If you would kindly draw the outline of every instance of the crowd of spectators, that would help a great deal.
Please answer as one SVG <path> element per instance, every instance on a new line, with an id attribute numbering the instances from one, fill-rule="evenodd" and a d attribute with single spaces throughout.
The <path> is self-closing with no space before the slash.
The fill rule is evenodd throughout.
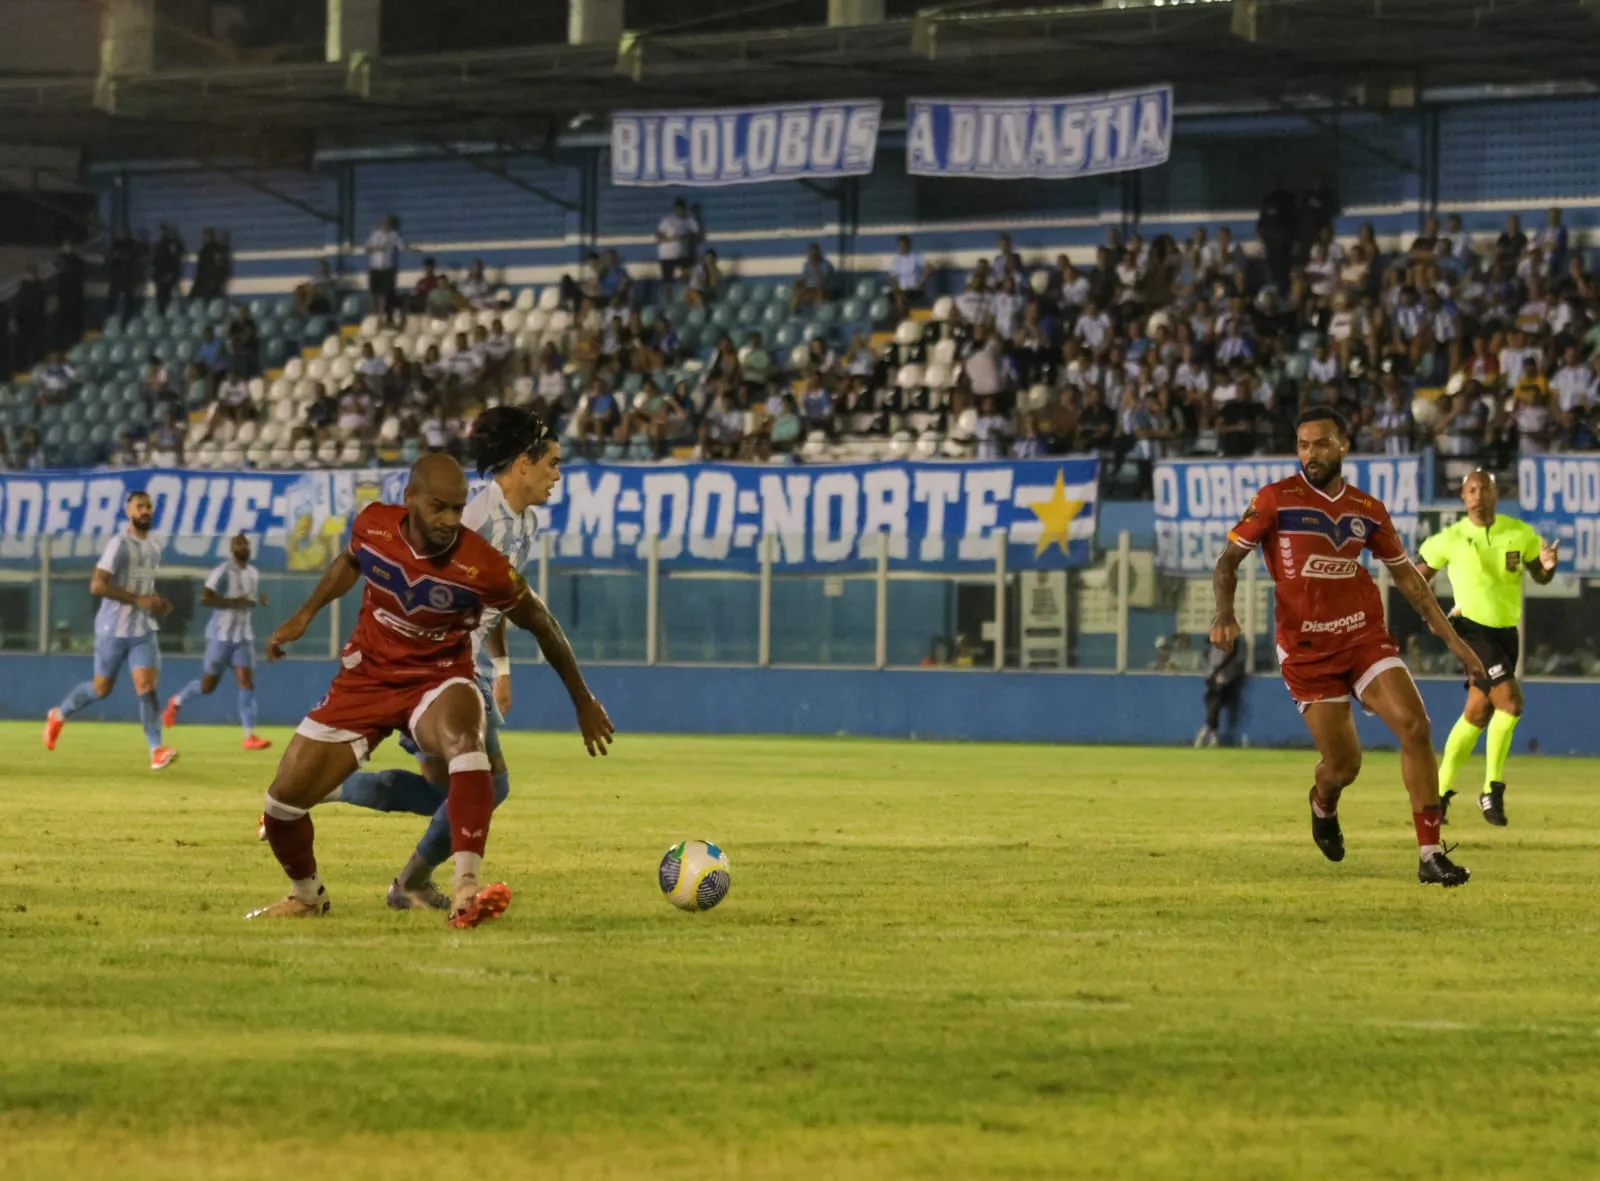
<path id="1" fill-rule="evenodd" d="M 365 459 L 457 446 L 464 421 L 481 406 L 503 400 L 539 409 L 579 454 L 643 459 L 675 453 L 710 459 L 823 458 L 840 445 L 877 444 L 881 454 L 992 458 L 1099 451 L 1109 479 L 1148 495 L 1153 461 L 1166 456 L 1290 452 L 1294 417 L 1309 405 L 1331 404 L 1350 421 L 1357 451 L 1402 454 L 1435 443 L 1443 456 L 1504 466 L 1517 454 L 1600 447 L 1600 290 L 1555 208 L 1531 234 L 1512 215 L 1499 236 L 1473 238 L 1454 215 L 1387 253 L 1369 225 L 1347 243 L 1334 236 L 1337 196 L 1321 181 L 1299 194 L 1277 188 L 1266 197 L 1248 250 L 1227 227 L 1197 227 L 1185 240 L 1111 230 L 1090 264 L 1022 255 L 1006 233 L 961 272 L 931 267 L 907 235 L 888 261 L 876 322 L 832 326 L 779 347 L 770 324 L 688 332 L 681 313 L 715 311 L 734 283 L 684 201 L 664 213 L 655 236 L 660 278 L 631 272 L 614 251 L 596 252 L 557 288 L 560 296 L 537 330 L 476 259 L 458 273 L 422 256 L 420 277 L 406 290 L 397 282 L 411 248 L 393 217 L 382 220 L 367 242 L 373 327 L 354 363 L 300 391 L 294 437 L 316 450 L 361 440 Z M 206 381 L 205 423 L 239 425 L 264 411 L 248 380 L 258 372 L 261 344 L 248 310 L 239 307 L 223 332 L 209 333 L 186 373 L 151 360 L 150 406 L 182 415 L 185 390 Z M 141 298 L 147 278 L 159 306 L 174 298 L 188 254 L 176 231 L 162 227 L 152 248 L 119 237 L 108 261 L 113 305 Z M 851 293 L 818 243 L 810 243 L 776 296 L 796 324 Z M 232 266 L 226 237 L 207 230 L 195 261 L 190 297 L 225 295 Z M 332 314 L 344 293 L 324 262 L 292 295 L 296 315 Z M 71 386 L 54 354 L 36 372 L 41 398 Z M 874 345 L 870 330 L 896 330 L 888 343 Z"/>

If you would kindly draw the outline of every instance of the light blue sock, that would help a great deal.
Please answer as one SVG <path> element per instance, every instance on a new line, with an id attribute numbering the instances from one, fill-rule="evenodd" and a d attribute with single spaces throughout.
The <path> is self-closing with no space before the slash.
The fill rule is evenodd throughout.
<path id="1" fill-rule="evenodd" d="M 238 703 L 239 715 L 246 738 L 254 736 L 257 717 L 257 707 L 254 689 L 240 688 L 238 696 Z"/>
<path id="2" fill-rule="evenodd" d="M 93 681 L 86 681 L 74 687 L 59 705 L 58 710 L 64 719 L 71 717 L 91 703 L 98 699 L 94 691 Z"/>
<path id="3" fill-rule="evenodd" d="M 448 860 L 452 853 L 447 803 L 442 803 L 434 813 L 426 831 L 416 847 L 416 857 L 430 867 L 436 867 Z M 509 795 L 509 772 L 502 772 L 493 776 L 494 804 L 496 809 Z"/>
<path id="4" fill-rule="evenodd" d="M 184 686 L 177 695 L 177 700 L 180 707 L 187 704 L 192 699 L 202 694 L 202 687 L 200 679 L 194 679 Z"/>
<path id="5" fill-rule="evenodd" d="M 439 808 L 446 794 L 445 789 L 433 785 L 420 773 L 403 770 L 357 772 L 347 778 L 337 793 L 337 799 L 341 802 L 381 812 L 402 812 L 429 817 Z"/>
<path id="6" fill-rule="evenodd" d="M 153 751 L 161 745 L 161 712 L 156 693 L 152 691 L 139 695 L 139 708 L 141 724 L 145 734 L 149 748 Z"/>

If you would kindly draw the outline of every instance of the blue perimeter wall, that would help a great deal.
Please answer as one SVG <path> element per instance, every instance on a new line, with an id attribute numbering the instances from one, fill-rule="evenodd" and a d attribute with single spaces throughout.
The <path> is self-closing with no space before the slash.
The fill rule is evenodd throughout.
<path id="1" fill-rule="evenodd" d="M 587 668 L 587 678 L 623 735 L 648 733 L 908 737 L 942 740 L 1169 745 L 1190 743 L 1203 718 L 1201 681 L 1196 676 L 903 670 L 899 671 L 606 665 Z M 1600 755 L 1600 683 L 1534 682 L 1525 685 L 1527 711 L 1516 735 L 1517 752 Z M 89 658 L 74 656 L 0 657 L 0 719 L 39 719 L 92 670 Z M 258 697 L 263 724 L 292 725 L 323 696 L 334 669 L 333 661 L 296 660 L 257 669 Z M 1310 746 L 1304 727 L 1277 677 L 1261 675 L 1247 681 L 1242 729 L 1254 746 Z M 521 665 L 514 671 L 513 729 L 572 730 L 571 706 L 550 670 L 536 665 Z M 1420 682 L 1438 743 L 1463 702 L 1459 681 L 1436 679 Z M 236 691 L 229 677 L 213 695 L 186 707 L 185 722 L 235 723 Z M 84 712 L 82 720 L 135 721 L 136 701 L 125 678 L 108 700 Z M 198 659 L 167 659 L 162 670 L 162 699 L 200 672 Z M 1363 741 L 1375 749 L 1394 745 L 1382 725 L 1364 716 L 1358 723 Z"/>

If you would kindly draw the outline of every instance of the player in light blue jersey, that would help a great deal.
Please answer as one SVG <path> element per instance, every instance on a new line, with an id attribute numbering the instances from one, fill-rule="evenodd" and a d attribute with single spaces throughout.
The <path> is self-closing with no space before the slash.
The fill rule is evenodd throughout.
<path id="1" fill-rule="evenodd" d="M 211 694 L 217 687 L 224 669 L 232 666 L 238 687 L 238 710 L 244 734 L 243 748 L 250 751 L 270 749 L 271 742 L 255 735 L 257 712 L 253 676 L 255 661 L 252 613 L 254 606 L 267 604 L 267 597 L 259 591 L 259 571 L 250 564 L 251 550 L 249 539 L 242 532 L 231 539 L 231 561 L 221 563 L 207 576 L 202 593 L 202 606 L 214 610 L 206 631 L 207 646 L 200 678 L 190 682 L 167 702 L 162 721 L 168 729 L 176 726 L 181 708 L 196 696 Z"/>
<path id="2" fill-rule="evenodd" d="M 124 663 L 128 664 L 139 703 L 140 718 L 150 752 L 152 770 L 161 770 L 177 759 L 178 750 L 163 745 L 157 688 L 159 668 L 157 617 L 170 613 L 171 603 L 155 591 L 162 546 L 148 536 L 153 522 L 153 502 L 146 492 L 132 492 L 125 501 L 127 527 L 111 538 L 94 569 L 89 590 L 101 601 L 95 618 L 94 679 L 78 684 L 48 716 L 44 732 L 44 745 L 53 752 L 65 722 L 93 702 L 111 694 Z"/>
<path id="3" fill-rule="evenodd" d="M 538 416 L 524 409 L 504 406 L 487 410 L 474 421 L 470 445 L 479 474 L 492 477 L 467 505 L 461 523 L 484 537 L 520 571 L 532 556 L 538 527 L 536 507 L 546 503 L 559 480 L 560 449 L 558 440 Z M 387 812 L 408 812 L 431 817 L 427 830 L 388 891 L 388 905 L 395 909 L 448 909 L 451 900 L 431 881 L 434 868 L 450 858 L 451 842 L 446 806 L 448 771 L 439 761 L 420 756 L 422 771 L 356 772 L 329 799 Z M 485 703 L 486 725 L 485 751 L 490 757 L 496 807 L 509 793 L 509 779 L 497 733 L 511 702 L 510 663 L 505 644 L 505 620 L 498 612 L 486 611 L 473 637 L 474 658 Z M 401 744 L 417 755 L 408 736 Z"/>

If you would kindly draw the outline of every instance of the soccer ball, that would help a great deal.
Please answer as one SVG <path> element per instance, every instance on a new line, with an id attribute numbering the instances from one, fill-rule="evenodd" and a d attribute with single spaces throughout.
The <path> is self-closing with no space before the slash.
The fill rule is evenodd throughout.
<path id="1" fill-rule="evenodd" d="M 682 841 L 668 849 L 659 866 L 658 881 L 664 897 L 674 906 L 686 911 L 700 911 L 712 909 L 725 898 L 730 888 L 730 868 L 727 856 L 717 845 L 698 840 Z"/>

